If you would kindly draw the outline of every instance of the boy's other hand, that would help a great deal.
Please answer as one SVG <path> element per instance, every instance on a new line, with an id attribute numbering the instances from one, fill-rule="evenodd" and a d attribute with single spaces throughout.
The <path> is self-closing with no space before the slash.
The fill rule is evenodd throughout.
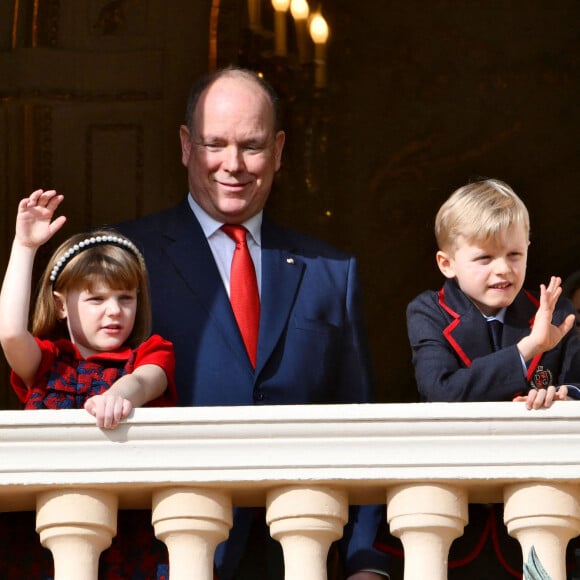
<path id="1" fill-rule="evenodd" d="M 552 385 L 547 388 L 537 389 L 531 389 L 527 395 L 516 396 L 513 400 L 515 402 L 526 402 L 526 408 L 530 410 L 532 409 L 549 408 L 555 400 L 571 400 L 568 396 L 568 388 L 564 385 L 557 388 Z"/>

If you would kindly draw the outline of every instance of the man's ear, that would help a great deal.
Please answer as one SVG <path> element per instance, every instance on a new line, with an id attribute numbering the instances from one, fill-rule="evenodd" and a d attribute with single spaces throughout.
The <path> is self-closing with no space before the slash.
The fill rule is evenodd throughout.
<path id="1" fill-rule="evenodd" d="M 282 156 L 282 152 L 284 147 L 285 139 L 285 135 L 284 131 L 277 131 L 275 138 L 275 153 L 276 171 L 280 170 Z"/>
<path id="2" fill-rule="evenodd" d="M 186 167 L 188 166 L 190 155 L 191 157 L 192 141 L 191 142 L 192 137 L 188 128 L 186 125 L 181 125 L 179 130 L 181 146 L 182 154 L 182 164 Z"/>
<path id="3" fill-rule="evenodd" d="M 451 279 L 455 277 L 455 273 L 454 271 L 452 257 L 446 252 L 439 250 L 436 254 L 436 261 L 439 268 L 445 277 Z"/>
<path id="4" fill-rule="evenodd" d="M 59 320 L 63 320 L 67 318 L 66 302 L 62 293 L 53 291 L 53 295 L 55 303 L 56 314 Z"/>

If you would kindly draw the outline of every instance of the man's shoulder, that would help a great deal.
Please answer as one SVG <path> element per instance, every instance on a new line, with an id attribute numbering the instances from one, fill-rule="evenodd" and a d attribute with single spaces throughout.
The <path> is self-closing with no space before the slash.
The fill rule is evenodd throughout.
<path id="1" fill-rule="evenodd" d="M 139 245 L 144 245 L 149 246 L 156 243 L 161 238 L 165 238 L 172 239 L 181 233 L 191 231 L 191 227 L 195 220 L 193 214 L 189 209 L 186 202 L 183 201 L 177 205 L 134 219 L 118 223 L 113 227 Z"/>
<path id="2" fill-rule="evenodd" d="M 173 221 L 181 214 L 183 213 L 183 201 L 178 204 L 134 219 L 121 222 L 115 225 L 116 228 L 124 232 L 131 230 L 135 231 L 156 229 L 164 225 L 168 222 Z"/>
<path id="3" fill-rule="evenodd" d="M 281 248 L 308 257 L 324 258 L 340 260 L 350 259 L 354 257 L 352 253 L 342 249 L 330 242 L 315 235 L 275 224 L 264 218 L 262 233 L 262 245 L 263 249 L 268 249 L 268 247 L 279 249 Z"/>

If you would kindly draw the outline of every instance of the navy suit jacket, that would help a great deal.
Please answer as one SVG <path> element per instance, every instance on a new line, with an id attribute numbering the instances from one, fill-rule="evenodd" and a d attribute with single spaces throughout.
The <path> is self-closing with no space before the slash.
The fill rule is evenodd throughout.
<path id="1" fill-rule="evenodd" d="M 174 343 L 176 358 L 176 382 L 180 405 L 211 406 L 267 404 L 344 403 L 370 403 L 373 398 L 369 356 L 364 328 L 357 265 L 353 257 L 321 241 L 274 225 L 264 216 L 262 227 L 262 250 L 261 311 L 256 370 L 251 366 L 225 289 L 206 238 L 186 199 L 172 209 L 119 225 L 118 229 L 130 238 L 142 249 L 149 273 L 154 331 Z M 365 506 L 357 516 L 367 523 L 360 525 L 365 541 L 355 534 L 346 555 L 348 569 L 357 569 L 360 565 L 387 570 L 387 556 L 360 548 L 365 542 L 369 548 L 378 526 L 382 511 L 375 506 Z M 233 552 L 218 562 L 221 580 L 230 578 L 227 566 L 241 557 Z M 241 521 L 233 525 L 242 534 L 247 534 Z M 232 540 L 234 552 L 246 540 Z M 351 531 L 345 531 L 345 537 L 351 538 Z M 229 536 L 235 539 L 235 528 Z"/>
<path id="2" fill-rule="evenodd" d="M 538 298 L 523 289 L 506 311 L 503 329 L 501 350 L 493 351 L 485 319 L 469 298 L 461 291 L 454 280 L 447 280 L 439 292 L 427 291 L 415 298 L 407 307 L 407 325 L 418 389 L 424 400 L 433 402 L 478 401 L 508 401 L 518 394 L 526 394 L 530 388 L 529 380 L 535 371 L 548 371 L 552 373 L 554 385 L 568 384 L 575 387 L 569 390 L 571 396 L 578 398 L 580 382 L 580 339 L 574 327 L 555 348 L 526 363 L 528 368 L 525 374 L 516 343 L 530 332 L 533 319 L 539 305 Z M 553 323 L 558 326 L 574 309 L 569 299 L 560 299 L 555 309 Z"/>

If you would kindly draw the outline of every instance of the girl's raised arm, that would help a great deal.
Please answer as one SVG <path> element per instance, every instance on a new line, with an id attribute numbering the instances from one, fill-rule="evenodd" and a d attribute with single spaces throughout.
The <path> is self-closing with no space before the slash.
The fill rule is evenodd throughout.
<path id="1" fill-rule="evenodd" d="M 20 201 L 17 214 L 15 235 L 8 264 L 0 294 L 0 342 L 7 360 L 12 369 L 27 385 L 31 385 L 40 363 L 40 350 L 28 328 L 32 275 L 34 260 L 38 248 L 52 237 L 62 226 L 66 220 L 65 216 L 60 216 L 53 220 L 53 214 L 64 198 L 53 190 L 36 190 L 27 198 Z"/>

